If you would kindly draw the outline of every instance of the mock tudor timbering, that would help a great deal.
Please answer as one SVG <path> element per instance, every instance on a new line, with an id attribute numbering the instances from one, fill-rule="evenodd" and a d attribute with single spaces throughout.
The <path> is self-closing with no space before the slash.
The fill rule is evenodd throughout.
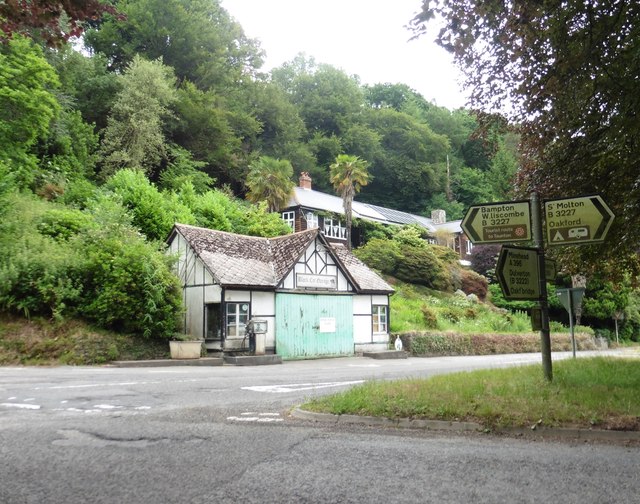
<path id="1" fill-rule="evenodd" d="M 176 272 L 181 282 L 185 307 L 182 331 L 192 337 L 204 339 L 209 350 L 236 351 L 246 349 L 247 343 L 244 325 L 251 319 L 267 320 L 266 350 L 286 358 L 300 358 L 327 355 L 350 355 L 356 352 L 387 348 L 389 337 L 389 295 L 394 291 L 386 282 L 340 244 L 331 244 L 315 229 L 274 238 L 249 237 L 176 223 L 168 239 L 169 253 L 177 256 Z"/>

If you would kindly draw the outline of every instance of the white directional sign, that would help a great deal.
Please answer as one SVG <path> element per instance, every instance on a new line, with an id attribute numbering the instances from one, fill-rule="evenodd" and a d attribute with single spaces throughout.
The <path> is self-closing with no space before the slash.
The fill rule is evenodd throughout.
<path id="1" fill-rule="evenodd" d="M 501 250 L 496 269 L 496 274 L 504 295 L 507 300 L 538 300 L 541 295 L 540 291 L 538 257 L 538 250 L 533 248 L 503 246 Z"/>
<path id="2" fill-rule="evenodd" d="M 578 197 L 565 199 L 548 200 L 544 202 L 546 227 L 547 243 L 552 246 L 594 243 L 603 242 L 614 219 L 614 215 L 602 198 L 597 196 Z"/>
<path id="3" fill-rule="evenodd" d="M 466 235 L 473 244 L 496 243 L 509 243 L 532 240 L 531 229 L 530 206 L 529 201 L 514 201 L 512 202 L 494 203 L 471 206 L 466 213 L 462 221 L 461 226 Z"/>

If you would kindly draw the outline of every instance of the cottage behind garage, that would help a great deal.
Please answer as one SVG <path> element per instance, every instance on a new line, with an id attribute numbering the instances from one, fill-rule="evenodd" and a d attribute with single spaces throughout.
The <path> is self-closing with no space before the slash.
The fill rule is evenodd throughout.
<path id="1" fill-rule="evenodd" d="M 208 349 L 230 352 L 249 348 L 244 326 L 251 319 L 267 320 L 266 351 L 288 358 L 347 355 L 367 351 L 387 349 L 389 340 L 389 297 L 394 289 L 342 245 L 331 244 L 315 229 L 274 238 L 251 237 L 176 223 L 168 239 L 169 253 L 177 256 L 176 272 L 181 282 L 185 307 L 183 326 L 184 333 L 199 339 L 204 338 Z"/>

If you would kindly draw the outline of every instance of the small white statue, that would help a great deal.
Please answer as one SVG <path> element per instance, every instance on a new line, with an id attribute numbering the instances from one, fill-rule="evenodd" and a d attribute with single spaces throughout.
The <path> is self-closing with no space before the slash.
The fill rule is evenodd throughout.
<path id="1" fill-rule="evenodd" d="M 394 344 L 395 348 L 396 351 L 400 351 L 403 349 L 403 345 L 402 340 L 398 337 L 400 336 L 396 336 L 396 339 Z"/>

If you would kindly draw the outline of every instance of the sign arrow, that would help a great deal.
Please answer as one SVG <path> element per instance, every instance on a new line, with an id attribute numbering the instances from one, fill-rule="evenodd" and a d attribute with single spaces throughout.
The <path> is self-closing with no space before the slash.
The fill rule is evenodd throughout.
<path id="1" fill-rule="evenodd" d="M 530 205 L 529 200 L 484 204 L 469 207 L 461 223 L 461 227 L 471 242 L 475 244 L 498 243 L 511 243 L 525 241 L 530 241 L 532 237 L 531 230 Z"/>
<path id="2" fill-rule="evenodd" d="M 544 202 L 547 240 L 548 245 L 568 245 L 598 243 L 604 241 L 614 219 L 614 215 L 603 199 L 599 195 L 549 200 Z"/>
<path id="3" fill-rule="evenodd" d="M 538 250 L 534 248 L 503 246 L 500 253 L 496 269 L 496 275 L 506 300 L 539 300 L 541 296 L 539 280 Z"/>

